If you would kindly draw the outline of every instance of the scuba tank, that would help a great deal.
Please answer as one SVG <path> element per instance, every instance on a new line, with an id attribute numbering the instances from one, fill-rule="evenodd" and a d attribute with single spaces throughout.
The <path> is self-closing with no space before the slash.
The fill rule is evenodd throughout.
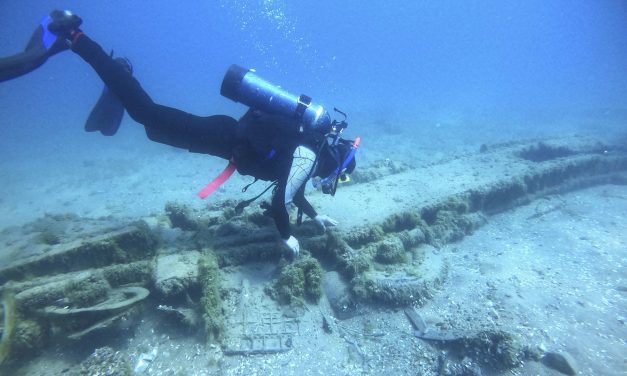
<path id="1" fill-rule="evenodd" d="M 304 131 L 317 131 L 324 134 L 330 131 L 332 127 L 332 122 L 329 113 L 320 105 L 312 102 L 311 98 L 305 95 L 297 96 L 261 78 L 254 71 L 232 64 L 225 75 L 221 87 L 220 94 L 234 101 L 242 103 L 248 106 L 268 113 L 288 116 L 297 118 L 301 122 Z"/>

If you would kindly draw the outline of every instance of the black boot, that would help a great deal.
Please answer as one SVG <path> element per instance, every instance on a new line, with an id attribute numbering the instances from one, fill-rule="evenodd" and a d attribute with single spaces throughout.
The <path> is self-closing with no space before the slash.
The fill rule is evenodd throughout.
<path id="1" fill-rule="evenodd" d="M 71 41 L 77 33 L 81 33 L 79 28 L 82 23 L 82 19 L 78 16 L 68 11 L 55 10 L 50 13 L 52 20 L 48 25 L 48 30 L 55 35 L 63 37 L 68 40 Z"/>

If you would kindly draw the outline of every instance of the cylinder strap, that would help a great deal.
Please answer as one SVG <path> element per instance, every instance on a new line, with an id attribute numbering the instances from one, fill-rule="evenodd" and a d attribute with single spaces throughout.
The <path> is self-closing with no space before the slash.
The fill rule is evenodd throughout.
<path id="1" fill-rule="evenodd" d="M 304 114 L 304 113 L 311 103 L 311 98 L 303 94 L 299 96 L 298 103 L 295 113 L 297 118 L 301 118 Z"/>

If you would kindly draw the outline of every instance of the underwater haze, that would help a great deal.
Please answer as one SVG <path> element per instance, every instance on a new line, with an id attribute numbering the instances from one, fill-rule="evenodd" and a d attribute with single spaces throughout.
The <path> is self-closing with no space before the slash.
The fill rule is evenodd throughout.
<path id="1" fill-rule="evenodd" d="M 334 106 L 350 114 L 352 128 L 375 126 L 375 122 L 385 117 L 405 123 L 404 119 L 420 119 L 410 127 L 428 127 L 435 122 L 462 122 L 464 118 L 486 123 L 515 119 L 530 128 L 565 125 L 559 122 L 582 113 L 624 119 L 627 96 L 627 5 L 623 0 L 575 1 L 325 1 L 308 4 L 285 1 L 224 1 L 140 2 L 111 1 L 106 3 L 69 1 L 4 2 L 0 5 L 3 16 L 0 52 L 7 56 L 23 48 L 36 22 L 52 8 L 68 8 L 84 18 L 83 30 L 106 49 L 131 59 L 138 79 L 156 101 L 199 114 L 226 113 L 237 117 L 244 109 L 219 96 L 219 84 L 230 63 L 256 69 L 261 76 L 297 93 L 304 93 L 330 107 Z M 0 86 L 3 118 L 3 145 L 15 143 L 15 133 L 39 139 L 64 133 L 62 140 L 82 142 L 79 126 L 101 88 L 97 76 L 76 56 L 67 52 L 51 60 L 39 71 Z M 22 124 L 29 118 L 53 120 L 54 127 L 26 127 Z"/>
<path id="2" fill-rule="evenodd" d="M 307 196 L 318 211 L 340 221 L 336 231 L 320 230 L 310 219 L 294 230 L 301 243 L 301 257 L 293 263 L 285 262 L 277 230 L 258 204 L 270 193 L 239 214 L 233 204 L 262 192 L 264 183 L 242 190 L 253 178 L 236 174 L 206 201 L 195 194 L 225 168 L 226 160 L 149 141 L 143 126 L 125 114 L 118 132 L 112 138 L 83 130 L 104 85 L 91 66 L 72 51 L 63 51 L 32 72 L 0 84 L 0 319 L 0 374 L 53 375 L 92 368 L 83 361 L 122 363 L 126 373 L 156 375 L 368 375 L 626 375 L 627 232 L 627 0 L 341 0 L 33 1 L 0 1 L 0 57 L 23 51 L 39 21 L 54 9 L 67 9 L 83 18 L 82 31 L 114 56 L 129 58 L 134 76 L 156 103 L 201 116 L 221 114 L 239 119 L 248 108 L 220 95 L 221 82 L 232 63 L 255 70 L 256 74 L 294 94 L 307 94 L 339 120 L 347 115 L 346 139 L 361 137 L 355 174 L 332 198 L 307 185 Z M 89 316 L 79 330 L 72 319 L 54 317 L 57 309 L 77 308 L 67 295 L 96 284 L 95 305 L 134 291 L 116 267 L 142 281 L 144 311 L 116 313 L 103 321 L 119 334 L 83 341 L 94 327 Z M 228 341 L 246 337 L 247 308 L 255 306 L 283 324 L 278 348 L 239 348 Z M 11 290 L 15 286 L 17 304 L 27 300 L 30 329 L 15 362 L 5 364 Z M 80 256 L 98 241 L 118 244 L 118 226 L 131 233 L 129 249 L 115 248 L 113 262 L 95 265 L 107 257 Z M 75 252 L 57 264 L 43 262 L 45 272 L 30 273 L 31 259 L 53 255 L 59 250 Z M 186 279 L 167 286 L 180 289 L 172 300 L 157 288 L 159 273 Z M 307 290 L 288 304 L 282 294 L 294 286 Z M 17 294 L 34 286 L 51 301 Z M 79 284 L 70 273 L 97 273 Z M 64 278 L 72 281 L 54 299 Z M 353 309 L 343 318 L 336 306 Z M 318 285 L 304 287 L 306 278 L 316 279 Z M 104 281 L 103 273 L 124 281 Z M 60 330 L 54 320 L 71 322 Z M 302 296 L 313 291 L 318 301 Z"/>
<path id="3" fill-rule="evenodd" d="M 611 138 L 622 138 L 627 115 L 627 3 L 621 0 L 579 1 L 322 1 L 307 5 L 288 1 L 217 1 L 160 2 L 84 2 L 74 1 L 2 2 L 0 8 L 5 20 L 0 26 L 0 54 L 7 56 L 22 50 L 37 22 L 53 8 L 71 9 L 84 19 L 83 30 L 107 50 L 131 60 L 138 80 L 156 102 L 199 115 L 224 114 L 239 118 L 246 108 L 219 95 L 220 83 L 230 63 L 257 70 L 260 76 L 296 94 L 306 94 L 329 109 L 336 107 L 349 115 L 347 136 L 364 138 L 360 161 L 368 163 L 388 153 L 390 142 L 380 136 L 401 135 L 411 143 L 408 153 L 397 153 L 395 159 L 421 162 L 421 156 L 441 152 L 447 155 L 443 142 L 459 151 L 475 150 L 484 143 L 578 132 L 595 132 Z M 3 196 L 36 203 L 35 214 L 58 209 L 33 187 L 57 178 L 73 182 L 93 157 L 111 158 L 119 164 L 120 176 L 147 161 L 163 160 L 178 151 L 147 141 L 142 127 L 126 116 L 118 136 L 109 138 L 83 132 L 82 127 L 103 86 L 91 68 L 71 52 L 56 55 L 34 73 L 0 84 L 0 140 L 4 176 L 15 183 L 6 187 Z M 163 201 L 162 190 L 185 189 L 190 193 L 221 168 L 216 160 L 200 156 L 179 157 L 182 163 L 172 166 L 163 161 L 163 178 L 152 183 L 151 194 L 143 196 L 143 212 L 158 208 Z M 172 179 L 167 170 L 194 166 L 184 173 L 197 177 L 162 185 Z M 104 201 L 80 198 L 81 207 L 99 207 Z M 24 210 L 17 210 L 12 222 L 28 216 Z"/>

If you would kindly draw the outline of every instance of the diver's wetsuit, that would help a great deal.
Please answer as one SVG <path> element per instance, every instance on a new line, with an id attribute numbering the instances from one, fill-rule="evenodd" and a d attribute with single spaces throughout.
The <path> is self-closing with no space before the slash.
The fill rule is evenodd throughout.
<path id="1" fill-rule="evenodd" d="M 292 202 L 311 218 L 316 217 L 316 212 L 304 196 L 305 184 L 310 177 L 315 163 L 315 154 L 311 149 L 295 141 L 282 146 L 270 159 L 259 163 L 264 170 L 259 177 L 253 166 L 246 171 L 241 171 L 244 167 L 239 165 L 239 158 L 243 161 L 242 154 L 247 154 L 248 144 L 245 129 L 248 125 L 254 128 L 256 119 L 252 111 L 248 112 L 239 122 L 232 117 L 221 115 L 201 117 L 154 103 L 138 82 L 131 74 L 104 52 L 100 46 L 85 35 L 81 35 L 72 45 L 72 50 L 92 66 L 110 90 L 114 92 L 134 120 L 144 125 L 148 138 L 156 142 L 187 149 L 192 152 L 208 154 L 235 161 L 239 172 L 272 181 L 277 179 L 278 185 L 272 199 L 272 214 L 278 229 L 283 239 L 290 238 L 290 224 L 286 204 Z"/>

